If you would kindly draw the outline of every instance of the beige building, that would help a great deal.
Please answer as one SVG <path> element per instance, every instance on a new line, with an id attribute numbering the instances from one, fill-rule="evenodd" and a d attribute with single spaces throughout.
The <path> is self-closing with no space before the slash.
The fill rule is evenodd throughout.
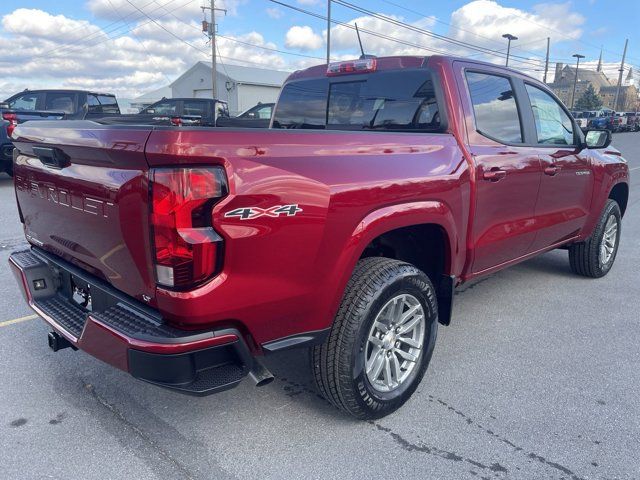
<path id="1" fill-rule="evenodd" d="M 579 69 L 577 78 L 575 94 L 575 101 L 579 99 L 591 83 L 603 101 L 602 107 L 620 111 L 635 111 L 640 110 L 638 90 L 629 79 L 633 77 L 630 72 L 625 83 L 631 83 L 620 87 L 620 91 L 617 109 L 614 105 L 617 87 L 617 83 L 612 81 L 601 71 L 601 63 L 596 70 Z M 575 67 L 557 63 L 556 65 L 554 81 L 549 86 L 562 102 L 570 108 L 575 103 L 572 99 L 572 95 L 576 73 Z"/>
<path id="2" fill-rule="evenodd" d="M 576 71 L 575 67 L 568 66 L 561 63 L 556 63 L 554 82 L 548 85 L 562 102 L 570 108 L 572 107 L 572 95 Z M 604 87 L 609 87 L 612 85 L 607 77 L 602 71 L 598 71 L 579 69 L 576 85 L 575 100 L 577 101 L 591 83 L 597 93 Z"/>
<path id="3" fill-rule="evenodd" d="M 605 108 L 609 108 L 621 111 L 640 111 L 640 106 L 638 96 L 638 89 L 633 85 L 621 85 L 618 101 L 618 107 L 614 108 L 617 86 L 602 87 L 598 93 L 603 100 L 603 105 Z"/>

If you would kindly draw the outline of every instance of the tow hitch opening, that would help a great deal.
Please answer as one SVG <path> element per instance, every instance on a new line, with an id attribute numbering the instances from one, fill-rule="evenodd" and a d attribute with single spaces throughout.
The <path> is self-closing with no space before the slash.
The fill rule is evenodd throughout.
<path id="1" fill-rule="evenodd" d="M 74 350 L 78 349 L 72 345 L 68 340 L 57 333 L 58 332 L 51 331 L 48 335 L 48 344 L 52 351 L 56 352 L 60 350 L 68 348 L 72 348 Z"/>

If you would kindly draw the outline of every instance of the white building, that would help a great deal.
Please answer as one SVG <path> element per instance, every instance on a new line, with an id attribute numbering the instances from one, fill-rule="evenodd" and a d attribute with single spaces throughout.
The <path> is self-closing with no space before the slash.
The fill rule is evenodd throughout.
<path id="1" fill-rule="evenodd" d="M 228 102 L 231 115 L 235 115 L 259 103 L 271 103 L 277 100 L 282 85 L 290 73 L 289 72 L 242 66 L 217 64 L 217 86 L 218 98 Z M 198 62 L 192 67 L 170 84 L 171 96 L 175 98 L 185 97 L 212 98 L 211 65 L 204 62 Z"/>

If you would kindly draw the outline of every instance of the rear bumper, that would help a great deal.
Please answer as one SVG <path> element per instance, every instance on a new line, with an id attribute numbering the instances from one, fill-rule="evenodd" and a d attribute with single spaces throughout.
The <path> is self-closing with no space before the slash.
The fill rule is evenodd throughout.
<path id="1" fill-rule="evenodd" d="M 252 369 L 254 360 L 241 334 L 233 328 L 211 331 L 185 331 L 174 328 L 164 323 L 157 312 L 124 295 L 107 284 L 57 257 L 34 248 L 26 251 L 14 252 L 9 259 L 9 263 L 28 303 L 53 329 L 77 348 L 144 381 L 193 395 L 206 395 L 235 387 Z M 73 299 L 73 285 L 79 286 L 90 292 L 91 308 L 85 308 Z"/>

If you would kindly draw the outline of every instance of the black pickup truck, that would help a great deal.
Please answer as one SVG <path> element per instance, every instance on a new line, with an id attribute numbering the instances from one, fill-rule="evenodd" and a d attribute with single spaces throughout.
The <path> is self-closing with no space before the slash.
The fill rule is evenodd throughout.
<path id="1" fill-rule="evenodd" d="M 275 104 L 273 103 L 260 103 L 235 117 L 223 117 L 218 119 L 217 124 L 218 127 L 229 127 L 252 128 L 269 128 L 272 114 Z"/>
<path id="2" fill-rule="evenodd" d="M 138 113 L 115 116 L 96 120 L 102 124 L 158 125 L 193 126 L 216 126 L 216 121 L 220 118 L 229 116 L 228 106 L 226 102 L 212 99 L 186 98 L 163 98 L 163 99 L 145 108 Z"/>
<path id="3" fill-rule="evenodd" d="M 120 115 L 120 110 L 116 98 L 113 94 L 109 94 L 77 90 L 25 90 L 0 103 L 1 120 L 0 125 L 0 170 L 12 175 L 12 157 L 13 145 L 11 141 L 11 134 L 17 125 L 26 121 L 43 120 L 77 120 L 103 118 L 110 115 Z"/>

